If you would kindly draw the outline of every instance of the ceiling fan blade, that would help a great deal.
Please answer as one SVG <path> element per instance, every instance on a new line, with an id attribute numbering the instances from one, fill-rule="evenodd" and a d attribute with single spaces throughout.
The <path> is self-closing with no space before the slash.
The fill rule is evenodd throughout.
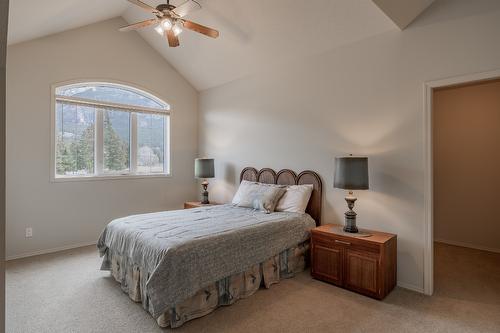
<path id="1" fill-rule="evenodd" d="M 158 19 L 154 18 L 156 19 L 150 19 L 132 24 L 125 26 L 120 28 L 119 31 L 125 32 L 126 31 L 134 30 L 146 27 L 157 23 L 158 21 Z"/>
<path id="2" fill-rule="evenodd" d="M 217 30 L 198 24 L 188 20 L 182 20 L 183 22 L 183 26 L 187 29 L 200 33 L 213 38 L 217 38 L 219 36 L 219 32 Z"/>
<path id="3" fill-rule="evenodd" d="M 197 10 L 201 9 L 201 5 L 196 1 L 192 0 L 188 0 L 174 9 L 173 8 L 173 12 L 180 17 L 183 17 L 187 15 L 187 14 Z"/>
<path id="4" fill-rule="evenodd" d="M 163 13 L 159 11 L 155 8 L 139 0 L 128 0 L 129 2 L 138 6 L 148 12 L 153 13 L 157 15 L 163 15 Z"/>
<path id="5" fill-rule="evenodd" d="M 164 33 L 166 38 L 167 38 L 169 46 L 172 47 L 176 47 L 180 45 L 178 37 L 176 36 L 172 30 L 166 30 Z"/>

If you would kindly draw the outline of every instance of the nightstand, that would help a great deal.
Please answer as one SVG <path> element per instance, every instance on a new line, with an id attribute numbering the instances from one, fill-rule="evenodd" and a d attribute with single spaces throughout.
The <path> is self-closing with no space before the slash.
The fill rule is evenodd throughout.
<path id="1" fill-rule="evenodd" d="M 185 202 L 184 205 L 184 209 L 196 208 L 201 207 L 205 207 L 210 206 L 219 205 L 219 203 L 215 203 L 203 204 L 200 202 Z"/>
<path id="2" fill-rule="evenodd" d="M 344 233 L 341 225 L 323 225 L 312 230 L 311 243 L 311 275 L 315 278 L 378 299 L 382 299 L 395 287 L 397 279 L 397 236 L 393 234 L 367 230 L 360 230 L 359 234 Z"/>

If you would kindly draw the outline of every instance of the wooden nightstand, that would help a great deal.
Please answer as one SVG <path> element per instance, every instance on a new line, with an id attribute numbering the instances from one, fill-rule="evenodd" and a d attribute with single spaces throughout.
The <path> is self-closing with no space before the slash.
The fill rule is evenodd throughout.
<path id="1" fill-rule="evenodd" d="M 184 209 L 186 209 L 202 207 L 210 206 L 219 205 L 219 203 L 212 203 L 212 202 L 208 204 L 203 204 L 200 202 L 185 202 L 184 205 Z"/>
<path id="2" fill-rule="evenodd" d="M 395 287 L 397 279 L 397 235 L 367 230 L 359 230 L 370 235 L 366 237 L 360 237 L 356 234 L 343 233 L 341 225 L 323 225 L 312 230 L 311 245 L 311 275 L 316 278 L 359 293 L 378 299 L 382 299 Z"/>

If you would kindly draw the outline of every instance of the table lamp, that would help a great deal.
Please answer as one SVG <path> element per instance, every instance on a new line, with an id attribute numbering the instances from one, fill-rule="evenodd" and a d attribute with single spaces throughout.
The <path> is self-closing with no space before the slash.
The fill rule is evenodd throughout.
<path id="1" fill-rule="evenodd" d="M 209 204 L 207 187 L 208 188 L 208 184 L 207 178 L 214 178 L 214 159 L 208 158 L 196 158 L 195 161 L 195 178 L 204 179 L 202 183 L 203 192 L 202 193 L 202 199 L 201 204 Z"/>
<path id="2" fill-rule="evenodd" d="M 354 204 L 357 199 L 353 194 L 353 190 L 364 190 L 369 189 L 368 164 L 368 157 L 353 157 L 352 155 L 347 157 L 336 157 L 335 160 L 334 187 L 349 190 L 348 194 L 345 198 L 349 209 L 345 214 L 345 225 L 343 229 L 346 232 L 355 233 L 359 232 L 356 226 L 356 214 L 353 210 Z"/>

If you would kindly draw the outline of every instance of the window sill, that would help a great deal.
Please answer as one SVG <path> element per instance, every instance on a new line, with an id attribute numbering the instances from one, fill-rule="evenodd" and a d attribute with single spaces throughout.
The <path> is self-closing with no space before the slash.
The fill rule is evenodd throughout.
<path id="1" fill-rule="evenodd" d="M 126 175 L 112 175 L 90 176 L 77 176 L 57 177 L 51 176 L 51 182 L 55 183 L 62 182 L 78 182 L 110 180 L 124 180 L 137 179 L 160 178 L 170 178 L 173 176 L 170 174 L 160 173 L 158 174 L 142 174 Z"/>

